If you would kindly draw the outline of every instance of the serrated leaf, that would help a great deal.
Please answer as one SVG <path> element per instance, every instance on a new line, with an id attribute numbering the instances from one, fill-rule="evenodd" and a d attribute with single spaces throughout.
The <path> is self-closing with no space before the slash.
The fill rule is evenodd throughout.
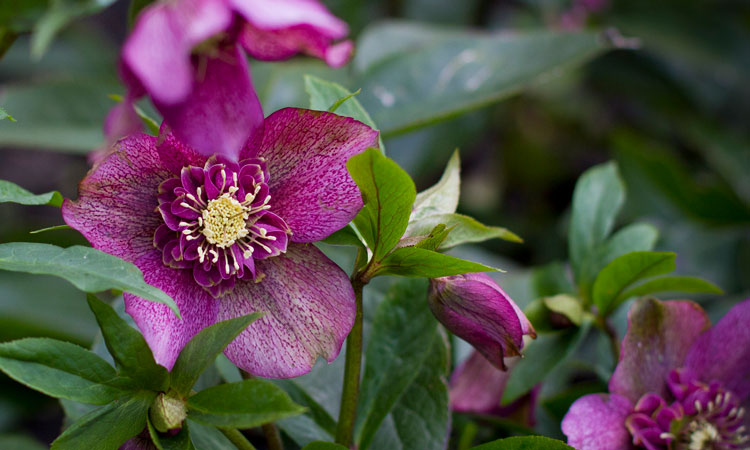
<path id="1" fill-rule="evenodd" d="M 396 249 L 385 258 L 376 272 L 376 275 L 395 275 L 411 277 L 433 278 L 475 272 L 497 271 L 497 269 L 477 263 L 421 248 L 413 247 L 404 247 Z"/>
<path id="2" fill-rule="evenodd" d="M 622 293 L 614 302 L 612 309 L 614 309 L 626 300 L 632 297 L 639 297 L 659 292 L 674 292 L 697 293 L 719 294 L 723 293 L 722 289 L 710 282 L 696 277 L 686 276 L 666 276 L 650 280 L 643 283 Z"/>
<path id="3" fill-rule="evenodd" d="M 427 216 L 439 214 L 454 214 L 457 208 L 460 194 L 460 159 L 458 150 L 456 150 L 451 157 L 439 181 L 431 187 L 417 194 L 414 204 L 410 222 L 414 222 Z"/>
<path id="4" fill-rule="evenodd" d="M 673 272 L 676 267 L 675 262 L 676 254 L 671 252 L 653 252 L 643 251 L 641 252 L 633 252 L 620 256 L 607 265 L 598 275 L 593 285 L 592 296 L 594 303 L 599 309 L 601 314 L 606 316 L 616 305 L 616 301 L 631 284 L 642 279 Z"/>
<path id="5" fill-rule="evenodd" d="M 188 417 L 192 420 L 207 425 L 222 427 L 243 428 L 250 428 L 302 413 L 304 408 L 294 403 L 284 391 L 270 382 L 256 379 L 250 379 L 235 383 L 223 384 L 203 390 L 188 399 Z"/>
<path id="6" fill-rule="evenodd" d="M 19 272 L 54 275 L 67 280 L 81 290 L 91 293 L 113 289 L 126 291 L 150 301 L 167 304 L 179 318 L 178 308 L 172 299 L 161 290 L 146 283 L 141 272 L 135 265 L 116 257 L 89 247 L 77 246 L 63 248 L 48 244 L 15 242 L 0 245 L 0 269 Z"/>
<path id="7" fill-rule="evenodd" d="M 34 194 L 27 190 L 15 184 L 5 180 L 0 180 L 0 203 L 4 203 L 8 202 L 26 205 L 48 205 L 60 207 L 62 203 L 63 199 L 62 195 L 57 191 L 53 191 L 42 194 Z"/>
<path id="8" fill-rule="evenodd" d="M 347 450 L 347 447 L 334 443 L 330 442 L 320 441 L 314 441 L 305 446 L 302 450 Z"/>
<path id="9" fill-rule="evenodd" d="M 263 315 L 263 313 L 256 313 L 216 323 L 202 330 L 188 342 L 180 353 L 170 373 L 170 388 L 185 397 L 189 395 L 193 386 L 205 369 L 215 362 L 217 357 L 232 340 L 250 325 L 254 321 Z"/>
<path id="10" fill-rule="evenodd" d="M 354 223 L 372 252 L 374 261 L 380 261 L 398 242 L 404 234 L 407 226 L 412 205 L 416 195 L 416 190 L 410 176 L 393 161 L 385 157 L 377 149 L 369 148 L 365 152 L 351 157 L 347 163 L 347 168 L 361 192 L 364 206 L 355 218 Z"/>
<path id="11" fill-rule="evenodd" d="M 581 267 L 585 259 L 605 240 L 612 230 L 616 216 L 620 210 L 625 199 L 625 189 L 624 184 L 621 180 L 617 166 L 613 161 L 589 169 L 577 181 L 573 196 L 571 219 L 568 236 L 569 256 L 575 277 L 577 282 L 581 277 Z"/>
<path id="12" fill-rule="evenodd" d="M 6 110 L 1 107 L 0 108 L 0 120 L 4 120 L 6 119 L 10 121 L 11 122 L 16 122 L 16 121 Z M 1 54 L 0 52 L 0 56 L 2 56 Z"/>
<path id="13" fill-rule="evenodd" d="M 440 249 L 448 249 L 462 244 L 482 242 L 491 239 L 497 238 L 512 242 L 523 242 L 521 238 L 512 232 L 504 228 L 487 226 L 468 216 L 454 213 L 450 214 L 439 214 L 423 217 L 410 223 L 406 233 L 409 236 L 415 236 L 429 233 L 433 228 L 439 224 L 444 224 L 446 227 L 451 228 L 451 232 L 441 246 Z"/>
<path id="14" fill-rule="evenodd" d="M 478 446 L 472 448 L 471 450 L 575 450 L 561 441 L 541 436 L 517 436 L 498 440 Z"/>
<path id="15" fill-rule="evenodd" d="M 0 369 L 12 378 L 21 383 L 52 397 L 61 398 L 92 404 L 105 404 L 123 396 L 127 392 L 112 384 L 118 384 L 117 375 L 114 368 L 101 358 L 90 351 L 74 344 L 45 338 L 28 338 L 0 344 Z"/>
<path id="16" fill-rule="evenodd" d="M 119 317 L 112 307 L 106 304 L 93 295 L 89 294 L 86 299 L 101 329 L 107 348 L 124 376 L 131 378 L 141 387 L 155 391 L 164 391 L 168 383 L 169 375 L 166 369 L 155 362 L 152 352 L 142 335 Z"/>
<path id="17" fill-rule="evenodd" d="M 82 449 L 117 450 L 124 442 L 140 433 L 146 426 L 146 417 L 150 406 L 157 394 L 153 392 L 141 391 L 133 395 L 125 397 L 93 411 L 84 416 L 67 429 L 52 443 L 51 450 L 78 450 Z"/>

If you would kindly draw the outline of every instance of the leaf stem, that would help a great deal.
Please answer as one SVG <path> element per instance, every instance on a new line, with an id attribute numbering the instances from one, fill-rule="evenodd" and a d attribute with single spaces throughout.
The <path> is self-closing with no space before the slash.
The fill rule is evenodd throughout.
<path id="1" fill-rule="evenodd" d="M 363 315 L 363 288 L 366 283 L 358 276 L 353 276 L 352 285 L 355 294 L 356 308 L 355 322 L 347 340 L 345 369 L 341 402 L 339 413 L 339 419 L 336 432 L 336 443 L 349 447 L 351 446 L 354 430 L 360 383 L 362 353 Z"/>
<path id="2" fill-rule="evenodd" d="M 277 427 L 274 423 L 268 423 L 261 426 L 264 434 L 267 441 L 267 445 L 269 450 L 282 450 L 284 449 L 279 431 Z"/>
<path id="3" fill-rule="evenodd" d="M 240 431 L 234 428 L 219 428 L 220 431 L 236 446 L 238 450 L 257 450 L 245 437 Z"/>

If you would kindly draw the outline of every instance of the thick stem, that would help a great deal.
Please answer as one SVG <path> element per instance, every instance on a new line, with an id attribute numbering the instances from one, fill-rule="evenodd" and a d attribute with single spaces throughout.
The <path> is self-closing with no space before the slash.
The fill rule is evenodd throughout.
<path id="1" fill-rule="evenodd" d="M 347 339 L 345 370 L 343 384 L 342 396 L 339 413 L 339 418 L 336 433 L 336 442 L 348 448 L 352 442 L 360 384 L 362 350 L 363 316 L 362 294 L 365 283 L 358 277 L 353 277 L 352 284 L 354 290 L 356 303 L 356 312 L 354 325 Z"/>
<path id="2" fill-rule="evenodd" d="M 276 425 L 272 423 L 269 423 L 262 425 L 262 430 L 265 436 L 269 450 L 283 450 L 283 446 L 280 433 Z"/>
<path id="3" fill-rule="evenodd" d="M 245 437 L 240 431 L 234 428 L 219 428 L 220 431 L 236 446 L 238 450 L 257 450 Z"/>

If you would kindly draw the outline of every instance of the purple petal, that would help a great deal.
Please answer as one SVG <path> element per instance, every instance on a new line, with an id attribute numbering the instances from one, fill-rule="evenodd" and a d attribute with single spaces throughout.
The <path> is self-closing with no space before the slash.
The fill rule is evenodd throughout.
<path id="1" fill-rule="evenodd" d="M 160 252 L 154 251 L 136 260 L 135 264 L 142 270 L 146 282 L 161 289 L 173 298 L 179 309 L 183 319 L 178 319 L 170 309 L 165 305 L 147 301 L 127 293 L 124 294 L 126 312 L 132 316 L 152 350 L 157 363 L 171 369 L 178 355 L 186 343 L 202 329 L 216 322 L 218 310 L 218 302 L 205 290 L 195 282 L 190 270 L 168 268 L 163 264 Z"/>
<path id="2" fill-rule="evenodd" d="M 269 183 L 272 211 L 284 219 L 291 229 L 293 242 L 311 242 L 321 240 L 350 222 L 362 206 L 361 196 L 357 187 L 346 169 L 346 162 L 350 157 L 363 151 L 368 147 L 377 145 L 378 132 L 356 120 L 325 112 L 291 108 L 285 108 L 274 113 L 266 119 L 262 142 L 258 148 L 247 147 L 240 159 L 257 156 L 266 158 L 270 177 Z"/>
<path id="3" fill-rule="evenodd" d="M 579 450 L 627 450 L 632 448 L 630 434 L 625 426 L 626 417 L 632 410 L 632 404 L 627 398 L 614 394 L 591 394 L 580 398 L 573 403 L 562 422 L 562 431 L 568 438 L 568 444 Z"/>
<path id="4" fill-rule="evenodd" d="M 140 15 L 130 36 L 123 46 L 123 59 L 124 63 L 155 101 L 164 104 L 173 104 L 185 100 L 191 90 L 194 80 L 194 69 L 191 60 L 191 52 L 194 46 L 229 27 L 232 19 L 232 12 L 222 1 L 208 0 L 181 0 L 168 2 L 159 2 L 145 9 Z"/>
<path id="5" fill-rule="evenodd" d="M 255 312 L 266 312 L 264 316 L 255 322 L 227 347 L 225 354 L 239 367 L 257 376 L 279 378 L 299 376 L 310 371 L 319 355 L 331 362 L 337 357 L 344 340 L 352 327 L 356 310 L 353 290 L 346 274 L 313 245 L 291 243 L 284 255 L 256 261 L 258 271 L 265 275 L 259 283 L 239 279 L 232 292 L 220 298 L 219 318 L 223 320 Z"/>
<path id="6" fill-rule="evenodd" d="M 154 102 L 177 138 L 204 155 L 219 154 L 236 161 L 244 143 L 256 134 L 260 134 L 263 126 L 263 115 L 261 106 L 252 84 L 248 64 L 238 47 L 222 49 L 218 56 L 203 56 L 199 63 L 201 78 L 196 80 L 189 96 L 182 102 L 171 104 L 154 98 Z"/>
<path id="7" fill-rule="evenodd" d="M 750 399 L 750 325 L 750 299 L 736 305 L 717 323 L 710 329 L 697 338 L 690 349 L 685 360 L 685 366 L 694 371 L 698 379 L 706 383 L 713 381 L 720 381 L 724 388 L 730 390 L 743 401 Z"/>
<path id="8" fill-rule="evenodd" d="M 250 55 L 258 60 L 273 61 L 287 59 L 300 52 L 322 59 L 330 66 L 336 68 L 345 65 L 348 61 L 353 51 L 353 43 L 348 40 L 332 45 L 330 39 L 320 33 L 314 28 L 307 25 L 299 25 L 281 30 L 264 30 L 247 23 L 239 36 L 240 42 Z"/>
<path id="9" fill-rule="evenodd" d="M 628 330 L 623 341 L 619 363 L 609 383 L 609 391 L 629 398 L 634 404 L 643 395 L 649 392 L 657 394 L 666 399 L 669 393 L 666 383 L 669 372 L 682 366 L 689 348 L 698 336 L 711 325 L 705 313 L 696 303 L 689 301 L 676 301 L 660 302 L 654 299 L 643 299 L 636 302 L 628 313 Z"/>

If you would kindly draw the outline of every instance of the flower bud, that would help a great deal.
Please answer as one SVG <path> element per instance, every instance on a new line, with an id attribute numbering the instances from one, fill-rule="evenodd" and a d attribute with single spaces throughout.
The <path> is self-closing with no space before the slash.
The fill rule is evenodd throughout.
<path id="1" fill-rule="evenodd" d="M 505 370 L 504 357 L 520 355 L 524 335 L 536 336 L 534 329 L 523 313 L 499 286 L 485 273 L 470 273 L 461 275 L 431 279 L 428 298 L 430 307 L 434 315 L 449 331 L 473 345 L 485 358 L 495 366 Z"/>
<path id="2" fill-rule="evenodd" d="M 158 397 L 154 400 L 149 412 L 149 416 L 152 424 L 157 431 L 164 433 L 168 431 L 181 428 L 184 420 L 187 414 L 187 410 L 184 401 L 181 399 L 170 396 L 164 393 L 160 393 Z"/>

